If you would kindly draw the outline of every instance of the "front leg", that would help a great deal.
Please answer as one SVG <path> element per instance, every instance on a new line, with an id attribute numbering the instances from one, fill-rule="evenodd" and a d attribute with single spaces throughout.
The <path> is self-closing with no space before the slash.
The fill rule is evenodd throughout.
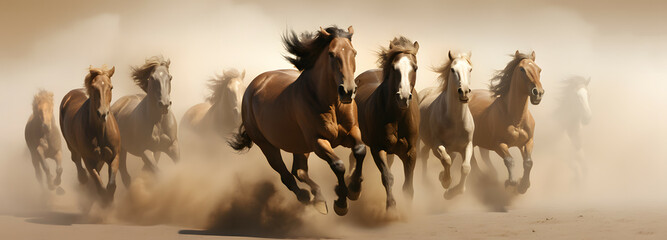
<path id="1" fill-rule="evenodd" d="M 375 148 L 371 148 L 371 153 L 373 157 L 375 163 L 381 174 L 382 183 L 385 189 L 386 193 L 386 206 L 387 210 L 395 208 L 396 203 L 395 199 L 393 195 L 392 188 L 394 179 L 392 174 L 389 169 L 386 163 L 387 155 L 386 151 L 379 149 Z"/>
<path id="2" fill-rule="evenodd" d="M 463 159 L 461 167 L 461 174 L 459 183 L 454 187 L 446 191 L 444 195 L 446 199 L 450 199 L 456 196 L 465 192 L 466 188 L 465 186 L 467 178 L 471 170 L 471 160 L 473 152 L 473 147 L 472 142 L 469 142 L 462 154 L 462 159 Z"/>
<path id="3" fill-rule="evenodd" d="M 118 155 L 114 156 L 114 157 L 112 161 L 108 162 L 108 181 L 106 189 L 107 191 L 107 195 L 106 197 L 108 202 L 112 202 L 114 198 L 114 194 L 116 189 L 116 175 L 118 170 L 119 164 L 119 159 Z"/>
<path id="4" fill-rule="evenodd" d="M 147 149 L 142 152 L 140 158 L 141 156 L 143 163 L 144 161 L 144 165 L 143 169 L 153 173 L 157 172 L 157 168 L 154 164 L 155 161 L 154 156 L 152 151 Z"/>
<path id="5" fill-rule="evenodd" d="M 166 152 L 169 157 L 171 158 L 174 163 L 178 163 L 180 160 L 180 151 L 179 142 L 178 140 L 174 140 L 167 150 Z"/>
<path id="6" fill-rule="evenodd" d="M 356 200 L 359 198 L 362 186 L 361 183 L 363 181 L 362 174 L 363 165 L 366 154 L 366 145 L 364 145 L 361 139 L 361 133 L 359 127 L 353 127 L 349 135 L 349 140 L 347 140 L 353 144 L 348 144 L 352 149 L 352 153 L 350 159 L 350 167 L 352 168 L 348 187 L 349 191 L 348 198 L 351 200 Z M 351 164 L 354 162 L 354 165 Z"/>
<path id="7" fill-rule="evenodd" d="M 403 187 L 403 191 L 405 195 L 412 199 L 414 194 L 413 180 L 414 176 L 414 169 L 416 164 L 417 156 L 416 157 L 417 147 L 411 147 L 406 154 L 400 154 L 399 157 L 403 162 L 403 166 L 405 179 Z"/>
<path id="8" fill-rule="evenodd" d="M 334 210 L 338 215 L 342 216 L 347 214 L 347 201 L 348 189 L 346 185 L 344 180 L 345 168 L 343 161 L 335 155 L 331 146 L 330 142 L 325 139 L 319 138 L 315 140 L 314 152 L 317 156 L 325 160 L 330 166 L 330 167 L 335 174 L 338 180 L 338 184 L 335 189 L 338 199 L 334 203 Z"/>
<path id="9" fill-rule="evenodd" d="M 514 160 L 509 151 L 507 144 L 503 143 L 501 143 L 495 151 L 498 155 L 500 155 L 503 160 L 508 172 L 508 179 L 505 183 L 506 186 L 516 186 L 518 181 L 517 180 L 514 173 Z"/>
<path id="10" fill-rule="evenodd" d="M 533 165 L 532 156 L 533 143 L 533 139 L 530 139 L 522 149 L 523 164 L 524 172 L 518 187 L 518 192 L 522 194 L 525 193 L 530 186 L 530 173 Z"/>

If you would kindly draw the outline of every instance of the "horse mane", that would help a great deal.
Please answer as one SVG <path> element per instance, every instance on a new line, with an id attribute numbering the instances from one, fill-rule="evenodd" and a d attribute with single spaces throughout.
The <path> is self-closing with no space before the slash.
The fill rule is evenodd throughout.
<path id="1" fill-rule="evenodd" d="M 510 89 L 511 83 L 511 79 L 514 70 L 517 65 L 524 59 L 529 59 L 531 58 L 529 54 L 525 54 L 516 52 L 519 54 L 509 55 L 515 57 L 507 65 L 503 70 L 497 71 L 495 76 L 491 79 L 491 83 L 489 87 L 490 91 L 492 92 L 494 97 L 499 97 L 504 95 L 508 93 Z"/>
<path id="2" fill-rule="evenodd" d="M 97 76 L 101 74 L 105 74 L 109 71 L 112 70 L 107 67 L 107 65 L 101 65 L 103 66 L 99 68 L 95 68 L 91 66 L 88 68 L 89 72 L 86 76 L 84 80 L 84 85 L 88 96 L 91 96 L 92 90 L 91 92 L 91 88 L 92 80 Z"/>
<path id="3" fill-rule="evenodd" d="M 144 92 L 147 92 L 148 83 L 148 79 L 156 67 L 161 66 L 165 66 L 169 69 L 170 60 L 166 60 L 161 56 L 153 56 L 145 60 L 145 64 L 139 67 L 131 67 L 132 77 L 136 85 L 140 87 Z"/>
<path id="4" fill-rule="evenodd" d="M 45 90 L 44 89 L 40 89 L 38 93 L 34 96 L 33 103 L 32 101 L 33 108 L 35 108 L 41 103 L 45 102 L 51 105 L 53 105 L 53 93 Z"/>
<path id="5" fill-rule="evenodd" d="M 282 36 L 283 43 L 287 52 L 294 56 L 289 56 L 283 55 L 283 57 L 295 66 L 300 71 L 312 68 L 320 54 L 329 44 L 334 38 L 340 37 L 344 37 L 351 40 L 352 34 L 335 26 L 325 28 L 325 31 L 331 35 L 328 36 L 318 31 L 314 33 L 310 32 L 302 32 L 299 37 L 293 30 Z"/>
<path id="6" fill-rule="evenodd" d="M 384 77 L 388 76 L 387 72 L 393 68 L 392 63 L 393 59 L 399 54 L 403 53 L 410 54 L 414 56 L 418 53 L 418 48 L 414 45 L 412 41 L 403 36 L 399 36 L 394 38 L 390 43 L 390 47 L 388 48 L 381 47 L 378 53 L 378 58 L 377 62 L 379 67 L 383 69 Z"/>
<path id="7" fill-rule="evenodd" d="M 439 80 L 440 84 L 440 91 L 444 91 L 446 89 L 448 82 L 449 74 L 453 60 L 449 59 L 449 57 L 448 57 L 445 63 L 438 67 L 433 67 L 433 71 L 439 74 L 437 79 Z M 454 58 L 463 58 L 471 65 L 473 64 L 470 60 L 470 56 L 467 55 L 469 54 L 458 53 L 454 55 Z"/>
<path id="8" fill-rule="evenodd" d="M 205 100 L 212 104 L 213 104 L 221 97 L 226 86 L 232 79 L 241 77 L 242 74 L 235 68 L 230 68 L 223 71 L 223 75 L 217 75 L 213 78 L 208 81 L 208 87 L 211 92 L 209 96 Z"/>

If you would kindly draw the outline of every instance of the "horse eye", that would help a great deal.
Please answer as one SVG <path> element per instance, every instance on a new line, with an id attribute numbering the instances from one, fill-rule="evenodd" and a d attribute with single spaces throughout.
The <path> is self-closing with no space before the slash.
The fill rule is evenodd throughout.
<path id="1" fill-rule="evenodd" d="M 452 73 L 455 73 L 455 69 L 452 68 L 450 69 Z"/>
<path id="2" fill-rule="evenodd" d="M 520 70 L 525 73 L 525 71 L 526 73 L 525 68 L 521 67 Z"/>
<path id="3" fill-rule="evenodd" d="M 333 52 L 329 52 L 329 56 L 332 58 L 336 57 L 335 56 Z"/>

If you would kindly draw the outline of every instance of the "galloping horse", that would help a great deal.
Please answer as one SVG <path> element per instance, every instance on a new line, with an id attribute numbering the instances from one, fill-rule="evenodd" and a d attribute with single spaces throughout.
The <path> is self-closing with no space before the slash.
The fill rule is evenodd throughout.
<path id="1" fill-rule="evenodd" d="M 416 55 L 420 45 L 401 36 L 390 41 L 388 49 L 381 49 L 378 62 L 381 68 L 366 71 L 358 76 L 355 80 L 358 86 L 358 91 L 355 100 L 359 109 L 358 115 L 359 125 L 364 143 L 369 146 L 376 165 L 381 172 L 382 182 L 385 188 L 387 196 L 386 209 L 394 208 L 396 204 L 392 191 L 393 181 L 393 176 L 387 163 L 387 154 L 396 154 L 403 161 L 405 178 L 403 190 L 409 197 L 413 197 L 413 175 L 417 152 L 417 146 L 419 139 L 419 113 L 418 102 L 414 88 L 416 77 L 417 64 Z M 358 161 L 353 168 L 351 179 L 357 179 L 361 178 L 363 161 Z M 350 156 L 350 162 L 353 163 L 353 156 Z M 359 197 L 350 195 L 351 199 Z"/>
<path id="2" fill-rule="evenodd" d="M 340 145 L 354 149 L 354 154 L 358 161 L 364 158 L 366 149 L 362 142 L 357 121 L 357 111 L 354 99 L 356 88 L 354 77 L 356 52 L 351 43 L 353 29 L 350 25 L 347 32 L 336 27 L 322 28 L 314 35 L 310 33 L 303 33 L 300 39 L 294 32 L 282 38 L 286 48 L 294 57 L 285 57 L 302 72 L 294 70 L 278 70 L 262 73 L 251 82 L 244 94 L 242 104 L 242 123 L 238 132 L 229 143 L 236 151 L 251 147 L 253 142 L 259 146 L 272 168 L 280 174 L 282 182 L 296 195 L 299 201 L 306 203 L 310 201 L 310 194 L 298 186 L 293 176 L 310 186 L 314 197 L 312 204 L 322 213 L 327 213 L 326 203 L 317 184 L 312 181 L 308 175 L 307 158 L 310 152 L 327 161 L 339 181 L 335 189 L 338 198 L 334 203 L 334 210 L 339 215 L 346 215 L 348 188 L 345 184 L 345 165 L 331 148 Z M 284 163 L 280 153 L 280 149 L 293 153 L 294 161 L 291 175 Z M 361 188 L 355 188 L 355 183 L 350 183 L 350 190 L 357 193 Z"/>
<path id="3" fill-rule="evenodd" d="M 56 186 L 59 186 L 61 182 L 61 176 L 63 171 L 61 153 L 61 135 L 56 127 L 55 120 L 53 116 L 53 93 L 41 89 L 34 97 L 32 105 L 33 111 L 25 127 L 25 139 L 31 155 L 37 181 L 43 186 L 42 175 L 42 170 L 46 176 L 46 182 L 49 189 L 54 190 Z M 56 177 L 53 179 L 46 158 L 54 159 L 56 163 Z"/>
<path id="4" fill-rule="evenodd" d="M 579 76 L 574 76 L 565 80 L 565 83 L 560 92 L 559 105 L 554 113 L 555 117 L 559 122 L 569 139 L 574 151 L 574 159 L 570 161 L 571 166 L 577 180 L 581 180 L 587 173 L 586 163 L 584 157 L 582 130 L 583 126 L 588 125 L 592 117 L 592 112 L 589 103 L 590 96 L 588 89 L 590 78 L 586 78 Z"/>
<path id="5" fill-rule="evenodd" d="M 182 118 L 181 123 L 182 128 L 201 134 L 206 134 L 213 133 L 225 139 L 238 127 L 241 122 L 241 99 L 244 88 L 242 84 L 245 74 L 245 70 L 241 73 L 235 69 L 228 69 L 219 77 L 209 80 L 209 88 L 213 93 L 207 98 L 207 102 L 198 104 L 188 109 Z"/>
<path id="6" fill-rule="evenodd" d="M 170 97 L 172 76 L 169 72 L 170 61 L 160 56 L 155 56 L 145 60 L 144 66 L 132 68 L 132 77 L 134 81 L 146 94 L 140 94 L 125 96 L 119 99 L 112 105 L 111 110 L 117 121 L 122 141 L 119 159 L 121 177 L 126 187 L 130 185 L 131 179 L 126 166 L 127 153 L 142 157 L 144 168 L 156 172 L 156 167 L 153 161 L 157 164 L 160 158 L 160 152 L 165 152 L 175 162 L 179 161 L 180 155 L 177 134 L 177 122 L 170 108 L 172 103 Z"/>
<path id="7" fill-rule="evenodd" d="M 96 188 L 105 205 L 112 201 L 116 187 L 116 175 L 118 167 L 118 160 L 117 155 L 120 148 L 120 135 L 117 124 L 113 115 L 109 113 L 112 91 L 111 78 L 115 72 L 115 67 L 109 70 L 104 67 L 95 69 L 90 66 L 88 74 L 85 78 L 85 89 L 78 89 L 72 90 L 65 95 L 60 106 L 60 126 L 68 147 L 71 153 L 71 158 L 77 168 L 79 182 L 84 185 L 88 180 L 86 170 L 93 180 Z M 105 190 L 99 173 L 105 162 L 108 166 L 108 182 Z M 81 158 L 83 158 L 86 169 L 83 168 Z"/>
<path id="8" fill-rule="evenodd" d="M 533 137 L 535 122 L 531 114 L 528 110 L 528 102 L 536 105 L 540 103 L 544 93 L 540 80 L 541 69 L 535 62 L 535 51 L 529 55 L 520 53 L 516 50 L 513 60 L 508 63 L 504 70 L 500 71 L 493 79 L 489 90 L 473 90 L 470 95 L 469 107 L 475 123 L 475 129 L 473 139 L 473 144 L 480 147 L 482 157 L 488 167 L 492 167 L 487 150 L 492 150 L 502 157 L 508 170 L 509 178 L 505 183 L 506 186 L 518 186 L 518 193 L 525 193 L 530 185 L 529 175 L 533 164 L 532 157 Z M 509 151 L 509 147 L 518 147 L 521 151 L 523 158 L 523 176 L 519 182 L 513 169 L 514 161 Z M 491 168 L 494 174 L 496 169 Z"/>
<path id="9" fill-rule="evenodd" d="M 449 199 L 464 192 L 467 177 L 471 169 L 470 161 L 472 156 L 473 148 L 472 142 L 475 125 L 468 104 L 470 91 L 470 78 L 472 67 L 470 60 L 471 54 L 453 54 L 449 52 L 449 61 L 435 70 L 440 74 L 441 87 L 429 88 L 420 91 L 420 111 L 421 115 L 420 128 L 420 137 L 425 144 L 421 150 L 420 156 L 423 160 L 423 174 L 426 175 L 426 165 L 430 149 L 441 162 L 444 168 L 439 177 L 442 185 L 446 190 L 444 197 Z M 450 171 L 453 153 L 459 153 L 462 158 L 460 182 L 455 186 L 450 188 L 452 181 Z"/>

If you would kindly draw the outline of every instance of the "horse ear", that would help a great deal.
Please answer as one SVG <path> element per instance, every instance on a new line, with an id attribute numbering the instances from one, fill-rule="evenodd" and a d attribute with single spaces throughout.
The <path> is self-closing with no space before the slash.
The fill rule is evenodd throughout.
<path id="1" fill-rule="evenodd" d="M 470 59 L 472 55 L 472 52 L 470 51 L 468 51 L 467 54 L 468 59 Z"/>
<path id="2" fill-rule="evenodd" d="M 106 75 L 110 78 L 112 77 L 115 72 L 115 67 L 114 65 L 111 69 L 106 72 Z"/>
<path id="3" fill-rule="evenodd" d="M 535 61 L 535 51 L 532 51 L 530 58 L 531 56 L 531 60 Z"/>
<path id="4" fill-rule="evenodd" d="M 415 49 L 415 53 L 418 52 L 419 48 L 419 44 L 416 40 L 413 44 L 413 45 Z"/>
<path id="5" fill-rule="evenodd" d="M 241 75 L 241 80 L 243 80 L 245 78 L 246 70 L 244 69 Z"/>
<path id="6" fill-rule="evenodd" d="M 171 62 L 170 59 L 167 59 L 166 66 L 169 67 Z"/>
<path id="7" fill-rule="evenodd" d="M 350 34 L 354 34 L 354 30 L 352 26 L 351 25 L 348 27 L 348 31 Z"/>
<path id="8" fill-rule="evenodd" d="M 515 56 L 519 56 L 520 54 L 519 50 L 516 50 L 515 52 Z"/>
<path id="9" fill-rule="evenodd" d="M 324 35 L 325 36 L 330 36 L 331 34 L 329 33 L 321 27 L 320 28 L 320 33 Z"/>
<path id="10" fill-rule="evenodd" d="M 391 42 L 390 40 L 389 49 L 393 49 L 395 46 L 392 40 Z"/>
<path id="11" fill-rule="evenodd" d="M 453 54 L 452 56 L 451 49 L 448 53 L 448 56 L 450 61 L 454 59 Z"/>

